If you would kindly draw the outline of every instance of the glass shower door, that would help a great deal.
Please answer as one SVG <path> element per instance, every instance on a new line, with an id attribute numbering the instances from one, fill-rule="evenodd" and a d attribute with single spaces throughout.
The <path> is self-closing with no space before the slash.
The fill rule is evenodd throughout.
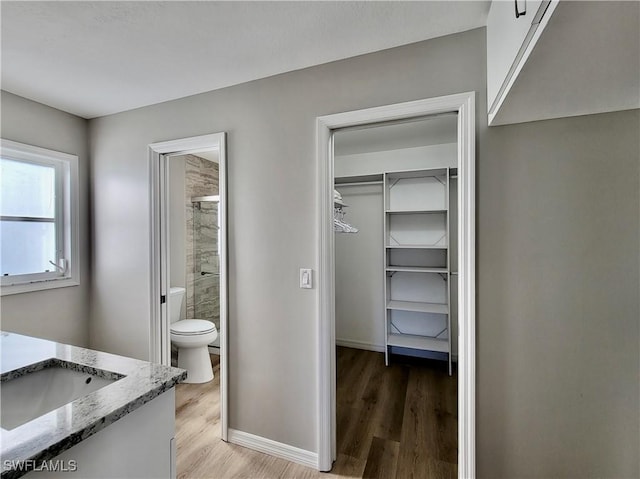
<path id="1" fill-rule="evenodd" d="M 193 232 L 194 246 L 193 250 L 194 258 L 194 318 L 207 320 L 213 322 L 220 331 L 220 303 L 219 236 L 219 196 L 206 196 L 193 198 Z M 211 345 L 219 347 L 219 338 Z"/>

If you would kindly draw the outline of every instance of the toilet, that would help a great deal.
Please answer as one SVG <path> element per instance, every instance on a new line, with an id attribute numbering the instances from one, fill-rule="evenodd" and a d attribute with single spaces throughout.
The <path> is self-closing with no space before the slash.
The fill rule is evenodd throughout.
<path id="1" fill-rule="evenodd" d="M 187 377 L 184 383 L 204 383 L 210 381 L 214 377 L 207 345 L 218 339 L 218 333 L 214 324 L 210 321 L 198 319 L 189 319 L 179 320 L 186 289 L 181 287 L 170 287 L 170 340 L 178 349 L 178 367 L 187 370 Z"/>

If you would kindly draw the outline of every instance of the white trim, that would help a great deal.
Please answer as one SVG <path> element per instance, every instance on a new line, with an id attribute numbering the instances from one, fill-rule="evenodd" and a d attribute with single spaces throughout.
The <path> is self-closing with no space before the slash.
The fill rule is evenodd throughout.
<path id="1" fill-rule="evenodd" d="M 378 352 L 385 352 L 385 344 L 374 344 L 366 342 L 354 340 L 350 340 L 340 339 L 336 338 L 335 343 L 338 346 L 348 347 L 351 348 L 371 351 Z"/>
<path id="2" fill-rule="evenodd" d="M 154 261 L 159 260 L 159 270 L 160 272 L 159 283 L 160 288 L 156 291 L 165 296 L 165 302 L 160 304 L 160 325 L 159 329 L 160 347 L 160 363 L 169 366 L 171 362 L 170 326 L 167 319 L 169 315 L 171 298 L 169 297 L 170 283 L 169 279 L 171 276 L 169 254 L 171 250 L 170 240 L 169 209 L 168 199 L 169 185 L 167 155 L 161 154 L 159 157 L 159 197 L 157 202 L 159 209 L 160 220 L 158 225 L 160 242 L 159 249 L 159 256 L 155 257 Z"/>
<path id="3" fill-rule="evenodd" d="M 228 439 L 230 443 L 245 447 L 276 457 L 312 468 L 317 468 L 318 455 L 314 452 L 302 449 L 245 432 L 233 429 L 229 429 Z"/>
<path id="4" fill-rule="evenodd" d="M 79 191 L 78 156 L 49 149 L 4 139 L 0 139 L 0 150 L 2 157 L 7 159 L 54 167 L 56 171 L 56 184 L 55 188 L 56 198 L 55 217 L 57 257 L 67 264 L 62 274 L 56 272 L 46 273 L 36 273 L 6 277 L 1 281 L 0 292 L 1 296 L 80 285 L 80 276 Z"/>
<path id="5" fill-rule="evenodd" d="M 160 275 L 161 267 L 157 259 L 161 257 L 160 252 L 160 173 L 161 166 L 160 153 L 154 150 L 150 144 L 148 152 L 149 156 L 149 200 L 150 246 L 149 250 L 150 280 L 149 284 L 150 314 L 149 361 L 164 364 L 168 364 L 163 353 L 161 334 L 161 318 L 166 312 L 162 310 L 163 306 L 157 298 L 157 293 L 160 289 Z"/>
<path id="6" fill-rule="evenodd" d="M 225 132 L 217 133 L 181 139 L 167 141 L 150 144 L 149 147 L 154 151 L 160 154 L 168 154 L 175 155 L 188 154 L 200 150 L 221 151 L 221 143 L 224 143 Z"/>
<path id="7" fill-rule="evenodd" d="M 316 122 L 317 132 L 316 139 L 317 143 L 318 189 L 318 252 L 318 284 L 317 288 L 318 308 L 318 369 L 317 380 L 318 408 L 317 412 L 318 436 L 318 460 L 317 469 L 321 471 L 331 471 L 333 461 L 337 456 L 335 414 L 335 354 L 333 350 L 335 341 L 335 270 L 334 263 L 335 251 L 333 227 L 330 223 L 333 213 L 333 148 L 331 131 L 332 123 L 325 117 L 319 117 Z"/>
<path id="8" fill-rule="evenodd" d="M 475 96 L 471 94 L 461 102 L 458 112 L 458 210 L 458 233 L 459 237 L 458 254 L 458 279 L 459 283 L 458 318 L 458 446 L 459 453 L 458 468 L 458 478 L 475 478 L 476 473 L 475 412 L 475 373 L 476 365 L 475 342 L 475 247 L 475 119 Z"/>
<path id="9" fill-rule="evenodd" d="M 219 197 L 220 201 L 218 209 L 220 225 L 222 233 L 219 237 L 220 264 L 219 265 L 220 277 L 225 279 L 219 283 L 220 307 L 220 327 L 221 333 L 219 342 L 220 354 L 221 414 L 221 437 L 223 441 L 228 441 L 228 424 L 229 410 L 228 393 L 229 389 L 228 382 L 228 301 L 228 283 L 229 279 L 228 268 L 228 216 L 227 207 L 228 203 L 227 188 L 227 167 L 226 134 L 221 132 L 218 136 L 219 168 Z"/>
<path id="10" fill-rule="evenodd" d="M 219 240 L 220 258 L 220 395 L 221 438 L 226 442 L 228 435 L 228 418 L 229 414 L 228 387 L 228 254 L 227 241 L 228 228 L 227 217 L 227 179 L 226 132 L 149 144 L 150 212 L 150 299 L 151 303 L 150 346 L 150 360 L 170 365 L 170 344 L 168 325 L 162 325 L 162 318 L 167 318 L 166 303 L 160 305 L 160 295 L 168 295 L 168 281 L 162 279 L 162 270 L 166 276 L 166 266 L 162 268 L 158 260 L 162 255 L 161 240 L 162 212 L 160 206 L 161 183 L 164 177 L 162 156 L 186 154 L 203 150 L 218 151 L 219 157 L 219 209 L 221 233 Z"/>
<path id="11" fill-rule="evenodd" d="M 317 118 L 317 142 L 318 206 L 318 236 L 317 251 L 318 273 L 318 369 L 317 373 L 318 405 L 317 415 L 318 433 L 318 470 L 329 471 L 336 456 L 335 391 L 335 355 L 333 351 L 335 340 L 335 273 L 334 262 L 335 252 L 332 222 L 333 206 L 333 159 L 332 130 L 347 127 L 449 112 L 458 112 L 458 150 L 459 204 L 459 359 L 458 363 L 459 441 L 458 474 L 460 478 L 475 478 L 475 91 L 441 97 L 330 115 Z"/>
<path id="12" fill-rule="evenodd" d="M 47 280 L 33 281 L 27 283 L 4 285 L 0 285 L 0 296 L 6 296 L 17 294 L 69 287 L 79 286 L 81 282 L 68 278 L 52 278 Z"/>

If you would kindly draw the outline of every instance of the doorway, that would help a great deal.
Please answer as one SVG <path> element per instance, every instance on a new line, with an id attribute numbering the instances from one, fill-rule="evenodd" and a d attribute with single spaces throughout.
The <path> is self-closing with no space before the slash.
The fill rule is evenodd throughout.
<path id="1" fill-rule="evenodd" d="M 220 438 L 226 442 L 228 426 L 228 369 L 227 258 L 226 159 L 225 132 L 209 135 L 149 144 L 151 189 L 151 312 L 151 360 L 166 365 L 171 365 L 172 351 L 170 336 L 171 301 L 177 291 L 182 291 L 180 317 L 204 319 L 214 323 L 219 336 L 209 347 L 214 364 L 219 362 L 219 380 Z"/>
<path id="2" fill-rule="evenodd" d="M 389 477 L 432 477 L 437 474 L 448 477 L 457 476 L 457 247 L 457 113 L 448 113 L 407 120 L 335 130 L 333 136 L 334 149 L 335 243 L 335 292 L 337 457 L 334 469 L 349 461 L 365 468 L 362 477 L 373 477 L 381 470 Z"/>
<path id="3" fill-rule="evenodd" d="M 474 92 L 460 94 L 325 116 L 317 118 L 317 156 L 319 176 L 318 193 L 319 242 L 318 247 L 319 345 L 318 374 L 319 407 L 318 412 L 318 468 L 323 471 L 329 471 L 337 455 L 336 432 L 336 364 L 335 347 L 336 343 L 335 244 L 333 223 L 334 211 L 334 134 L 338 129 L 378 125 L 384 122 L 405 121 L 433 115 L 452 113 L 457 114 L 457 148 L 456 155 L 458 216 L 457 221 L 458 243 L 456 249 L 458 265 L 457 298 L 458 330 L 457 334 L 458 356 L 458 477 L 475 477 L 475 131 Z"/>

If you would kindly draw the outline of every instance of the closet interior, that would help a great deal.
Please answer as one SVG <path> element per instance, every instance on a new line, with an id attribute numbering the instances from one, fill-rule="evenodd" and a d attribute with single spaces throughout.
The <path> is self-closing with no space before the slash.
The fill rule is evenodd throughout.
<path id="1" fill-rule="evenodd" d="M 405 121 L 334 131 L 335 291 L 336 345 L 384 353 L 387 366 L 395 355 L 412 356 L 447 361 L 450 376 L 457 353 L 457 169 L 458 161 L 456 112 Z"/>

